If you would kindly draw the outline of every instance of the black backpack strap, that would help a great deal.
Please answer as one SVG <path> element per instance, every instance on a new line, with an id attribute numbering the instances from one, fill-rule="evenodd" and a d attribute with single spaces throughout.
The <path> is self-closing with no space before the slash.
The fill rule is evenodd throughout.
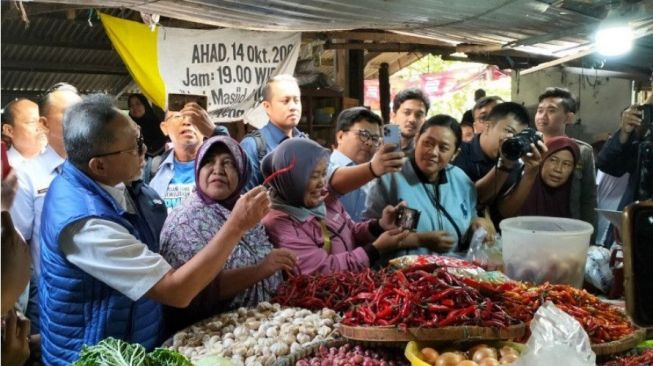
<path id="1" fill-rule="evenodd" d="M 254 139 L 256 145 L 257 153 L 257 159 L 260 161 L 264 158 L 267 153 L 266 144 L 265 140 L 260 130 L 254 130 L 246 135 L 245 137 L 250 137 Z"/>

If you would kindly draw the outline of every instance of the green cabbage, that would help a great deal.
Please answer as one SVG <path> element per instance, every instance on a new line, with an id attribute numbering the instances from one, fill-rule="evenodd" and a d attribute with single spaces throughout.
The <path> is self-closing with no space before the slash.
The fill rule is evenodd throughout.
<path id="1" fill-rule="evenodd" d="M 84 346 L 80 353 L 80 358 L 71 366 L 194 366 L 184 356 L 173 350 L 159 348 L 147 355 L 144 347 L 138 344 L 131 344 L 118 339 L 109 337 L 92 346 Z"/>

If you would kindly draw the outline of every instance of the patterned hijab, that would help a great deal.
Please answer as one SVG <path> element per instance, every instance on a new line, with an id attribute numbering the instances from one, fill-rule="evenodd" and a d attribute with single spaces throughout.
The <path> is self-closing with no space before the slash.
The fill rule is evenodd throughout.
<path id="1" fill-rule="evenodd" d="M 529 194 L 520 211 L 520 215 L 534 215 L 556 217 L 564 217 L 571 218 L 570 200 L 571 192 L 571 186 L 576 165 L 580 158 L 580 151 L 576 142 L 572 139 L 564 136 L 560 136 L 551 139 L 546 143 L 548 150 L 542 161 L 538 175 Z M 548 187 L 542 178 L 541 172 L 543 163 L 555 153 L 564 149 L 569 150 L 572 154 L 574 161 L 574 168 L 567 181 L 561 186 L 556 188 Z"/>
<path id="2" fill-rule="evenodd" d="M 247 155 L 240 146 L 237 141 L 227 136 L 216 136 L 208 139 L 203 143 L 198 152 L 195 162 L 195 170 L 196 192 L 203 202 L 208 205 L 218 203 L 231 210 L 241 193 L 251 174 L 251 169 Z M 238 173 L 238 181 L 236 189 L 232 192 L 230 196 L 223 200 L 217 201 L 207 195 L 201 188 L 199 182 L 199 173 L 202 166 L 207 163 L 206 158 L 220 146 L 225 147 L 230 153 L 234 159 L 235 167 Z"/>
<path id="3" fill-rule="evenodd" d="M 310 216 L 324 217 L 326 210 L 323 203 L 319 206 L 310 208 L 304 207 L 304 196 L 309 179 L 314 169 L 321 160 L 329 158 L 330 151 L 310 139 L 291 138 L 284 141 L 273 151 L 264 157 L 261 163 L 261 171 L 266 178 L 281 169 L 289 167 L 294 160 L 294 167 L 291 171 L 279 174 L 271 180 L 270 184 L 273 189 L 272 196 L 273 208 L 279 209 L 304 222 Z"/>

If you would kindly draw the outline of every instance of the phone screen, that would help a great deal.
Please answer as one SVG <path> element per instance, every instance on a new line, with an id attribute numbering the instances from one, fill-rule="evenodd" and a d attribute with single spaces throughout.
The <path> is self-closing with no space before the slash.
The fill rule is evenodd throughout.
<path id="1" fill-rule="evenodd" d="M 179 111 L 184 108 L 187 103 L 193 102 L 197 103 L 201 107 L 206 110 L 207 108 L 207 95 L 182 94 L 168 94 L 168 101 L 167 106 L 169 111 Z"/>

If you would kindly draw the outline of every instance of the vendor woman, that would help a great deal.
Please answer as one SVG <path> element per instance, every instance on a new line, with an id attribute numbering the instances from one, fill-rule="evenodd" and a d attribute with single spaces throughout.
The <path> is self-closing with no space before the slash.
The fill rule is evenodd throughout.
<path id="1" fill-rule="evenodd" d="M 384 175 L 374 181 L 367 199 L 365 216 L 371 218 L 381 217 L 383 208 L 389 205 L 396 205 L 403 201 L 407 206 L 420 212 L 415 232 L 409 235 L 405 242 L 414 247 L 419 243 L 422 247 L 398 252 L 394 255 L 421 254 L 434 252 L 451 254 L 464 250 L 468 244 L 465 239 L 470 236 L 465 234 L 471 229 L 483 224 L 489 232 L 495 231 L 488 220 L 476 217 L 476 206 L 477 194 L 473 183 L 461 169 L 450 164 L 458 152 L 462 139 L 461 128 L 455 119 L 447 115 L 437 115 L 424 122 L 415 138 L 415 150 L 399 172 Z"/>
<path id="2" fill-rule="evenodd" d="M 196 191 L 169 214 L 161 234 L 161 254 L 175 268 L 181 267 L 203 249 L 226 222 L 250 175 L 250 166 L 246 154 L 235 140 L 226 136 L 217 136 L 207 140 L 200 148 L 195 164 Z M 262 225 L 257 224 L 243 235 L 231 253 L 222 271 L 192 301 L 188 307 L 181 309 L 169 307 L 164 311 L 166 327 L 169 332 L 176 331 L 186 326 L 220 312 L 243 306 L 254 306 L 259 302 L 269 300 L 282 279 L 281 270 L 292 270 L 295 265 L 295 256 L 291 251 L 284 249 L 274 249 L 268 238 Z"/>

